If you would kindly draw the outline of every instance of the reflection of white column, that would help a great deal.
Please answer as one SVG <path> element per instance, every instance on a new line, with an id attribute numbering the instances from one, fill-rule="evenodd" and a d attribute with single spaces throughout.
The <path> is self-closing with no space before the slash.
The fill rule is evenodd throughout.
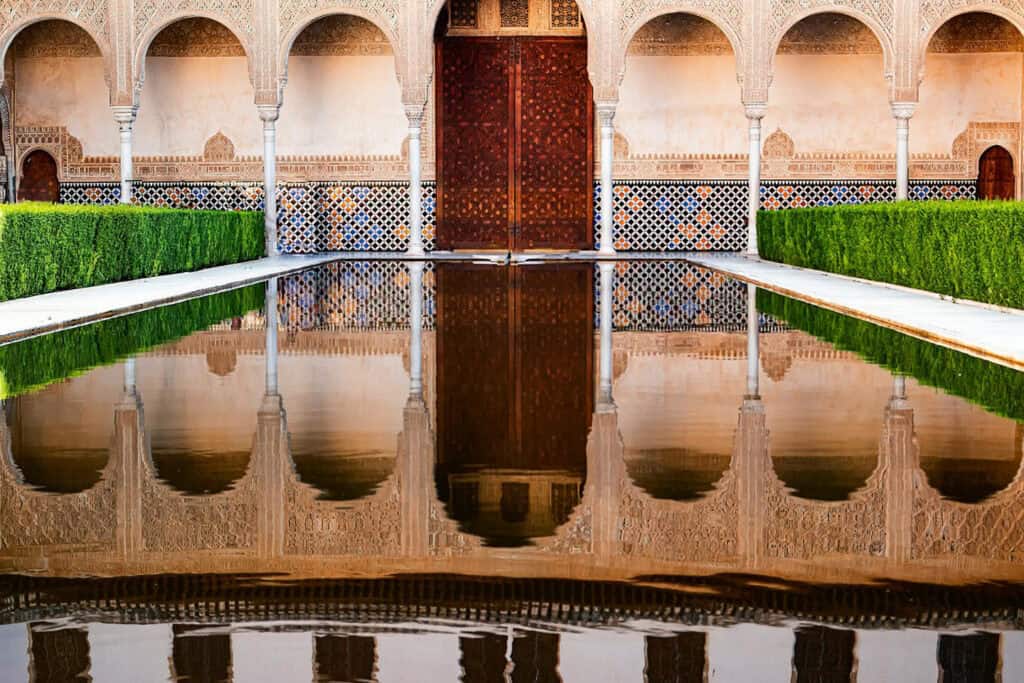
<path id="1" fill-rule="evenodd" d="M 752 398 L 759 397 L 759 316 L 756 301 L 756 286 L 747 283 L 747 395 Z"/>
<path id="2" fill-rule="evenodd" d="M 424 262 L 408 262 L 410 280 L 409 299 L 410 315 L 410 395 L 421 396 L 423 389 L 422 356 L 423 289 L 422 285 Z"/>
<path id="3" fill-rule="evenodd" d="M 612 323 L 614 278 L 614 264 L 609 262 L 598 263 L 600 281 L 599 294 L 600 309 L 599 316 L 599 385 L 598 412 L 614 409 L 614 402 L 612 392 L 613 369 L 612 338 L 613 327 Z"/>
<path id="4" fill-rule="evenodd" d="M 793 676 L 792 662 L 795 634 L 792 627 L 768 626 L 742 623 L 728 628 L 709 628 L 706 648 L 710 681 L 714 683 L 738 681 L 791 681 Z"/>
<path id="5" fill-rule="evenodd" d="M 902 681 L 906 683 L 933 683 L 941 679 L 937 663 L 938 635 L 935 631 L 921 630 L 857 630 L 856 635 L 856 659 L 858 663 L 857 680 L 870 681 Z M 1011 678 L 1003 680 L 1021 680 Z"/>
<path id="6" fill-rule="evenodd" d="M 896 121 L 897 142 L 896 161 L 896 200 L 906 200 L 909 195 L 909 121 L 914 112 L 915 102 L 901 102 L 891 104 L 892 113 Z"/>
<path id="7" fill-rule="evenodd" d="M 276 123 L 279 117 L 280 108 L 276 105 L 259 105 L 258 109 L 259 117 L 263 121 L 264 137 L 264 152 L 263 156 L 264 172 L 264 207 L 265 229 L 265 251 L 267 256 L 275 256 L 278 252 L 277 209 L 276 198 Z"/>
<path id="8" fill-rule="evenodd" d="M 132 136 L 134 123 L 136 116 L 137 108 L 133 106 L 113 106 L 114 117 L 119 126 L 120 144 L 120 203 L 125 204 L 130 204 L 133 198 L 132 179 L 133 172 L 132 159 Z"/>
<path id="9" fill-rule="evenodd" d="M 599 253 L 605 255 L 615 255 L 613 227 L 613 176 L 614 154 L 614 128 L 613 123 L 616 107 L 616 103 L 597 103 L 596 109 L 600 124 L 600 167 L 601 171 L 600 188 L 600 220 Z"/>
<path id="10" fill-rule="evenodd" d="M 406 106 L 406 113 L 409 124 L 409 143 L 408 147 L 409 163 L 409 236 L 407 251 L 408 256 L 424 256 L 424 251 L 422 229 L 422 213 L 421 202 L 422 192 L 421 169 L 421 133 L 424 110 L 423 106 Z"/>
<path id="11" fill-rule="evenodd" d="M 899 374 L 893 374 L 893 382 L 892 399 L 893 403 L 898 402 L 905 402 L 907 398 L 906 389 L 906 376 Z"/>
<path id="12" fill-rule="evenodd" d="M 761 121 L 765 113 L 766 105 L 762 104 L 750 104 L 745 107 L 748 124 L 748 230 L 747 253 L 753 255 L 758 254 L 756 218 L 760 205 L 761 164 Z"/>
<path id="13" fill-rule="evenodd" d="M 127 396 L 132 396 L 136 394 L 136 389 L 137 385 L 136 380 L 136 359 L 134 358 L 129 358 L 124 361 L 124 391 Z"/>
<path id="14" fill-rule="evenodd" d="M 266 330 L 266 347 L 265 351 L 266 369 L 266 382 L 265 393 L 269 396 L 278 395 L 278 278 L 271 278 L 266 284 L 265 312 Z"/>

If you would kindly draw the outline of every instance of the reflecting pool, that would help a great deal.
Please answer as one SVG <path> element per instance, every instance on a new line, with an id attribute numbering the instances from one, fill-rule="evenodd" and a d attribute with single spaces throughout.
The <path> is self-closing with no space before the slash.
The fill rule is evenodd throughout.
<path id="1" fill-rule="evenodd" d="M 1024 681 L 1024 374 L 768 292 L 679 261 L 515 265 L 343 261 L 253 286 L 0 348 L 0 681 Z"/>

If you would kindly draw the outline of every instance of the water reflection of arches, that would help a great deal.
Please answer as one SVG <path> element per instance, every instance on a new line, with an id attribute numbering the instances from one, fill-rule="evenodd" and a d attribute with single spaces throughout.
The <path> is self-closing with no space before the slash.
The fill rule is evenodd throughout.
<path id="1" fill-rule="evenodd" d="M 698 500 L 714 490 L 729 468 L 731 458 L 729 454 L 702 453 L 687 449 L 668 449 L 633 451 L 627 449 L 624 454 L 627 471 L 635 485 L 655 499 L 682 501 Z"/>
<path id="2" fill-rule="evenodd" d="M 929 487 L 943 497 L 951 501 L 970 504 L 979 503 L 998 497 L 1001 492 L 1010 492 L 1024 487 L 1024 423 L 1012 424 L 1012 433 L 990 429 L 983 433 L 979 430 L 965 431 L 957 420 L 949 419 L 947 423 L 935 426 L 920 438 L 922 443 L 920 465 Z M 981 413 L 981 409 L 971 406 L 971 410 Z"/>
<path id="3" fill-rule="evenodd" d="M 772 454 L 772 466 L 776 475 L 793 496 L 804 499 L 822 501 L 840 501 L 847 500 L 857 492 L 865 488 L 879 465 L 877 453 L 861 455 L 821 455 L 791 456 Z"/>
<path id="4" fill-rule="evenodd" d="M 17 397 L 4 401 L 3 413 L 10 437 L 9 466 L 23 485 L 42 492 L 58 494 L 84 493 L 96 486 L 104 476 L 110 475 L 110 443 L 113 432 L 113 421 L 110 417 L 109 407 L 116 402 L 116 395 L 103 396 L 92 406 L 81 404 L 83 398 L 63 384 L 49 387 L 30 397 Z"/>

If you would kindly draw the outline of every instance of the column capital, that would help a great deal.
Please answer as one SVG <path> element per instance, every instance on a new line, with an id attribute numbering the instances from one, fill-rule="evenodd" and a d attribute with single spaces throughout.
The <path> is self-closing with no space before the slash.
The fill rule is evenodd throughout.
<path id="1" fill-rule="evenodd" d="M 752 121 L 760 121 L 765 115 L 767 107 L 767 103 L 748 103 L 744 105 L 745 117 Z"/>
<path id="2" fill-rule="evenodd" d="M 405 114 L 409 123 L 409 128 L 421 128 L 425 115 L 425 107 L 422 105 L 408 104 L 404 106 Z"/>
<path id="3" fill-rule="evenodd" d="M 611 126 L 614 119 L 618 103 L 613 101 L 605 101 L 601 102 L 595 102 L 595 109 L 601 126 Z"/>
<path id="4" fill-rule="evenodd" d="M 122 127 L 126 125 L 132 125 L 137 115 L 138 107 L 133 105 L 117 105 L 111 107 L 115 121 L 119 123 Z"/>
<path id="5" fill-rule="evenodd" d="M 905 121 L 910 119 L 913 115 L 915 111 L 917 103 L 915 102 L 892 102 L 890 104 L 893 117 L 900 121 Z"/>
<path id="6" fill-rule="evenodd" d="M 262 104 L 257 106 L 257 111 L 260 119 L 265 123 L 273 123 L 278 120 L 280 113 L 280 105 L 274 104 Z"/>

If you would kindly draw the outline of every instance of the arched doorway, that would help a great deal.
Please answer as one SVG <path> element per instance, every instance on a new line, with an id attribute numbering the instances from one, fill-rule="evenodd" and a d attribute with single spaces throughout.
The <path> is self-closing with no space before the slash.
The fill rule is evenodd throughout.
<path id="1" fill-rule="evenodd" d="M 1010 200 L 1015 199 L 1015 178 L 1013 160 L 1009 152 L 1003 147 L 997 145 L 987 148 L 980 158 L 977 185 L 977 199 L 987 199 Z"/>
<path id="2" fill-rule="evenodd" d="M 528 2 L 506 3 L 495 0 L 466 0 L 450 4 L 438 20 L 436 61 L 437 231 L 437 247 L 477 249 L 586 248 L 593 243 L 593 98 L 587 70 L 587 43 L 580 13 L 573 2 L 559 3 L 547 18 L 529 10 Z"/>
<path id="3" fill-rule="evenodd" d="M 56 159 L 44 150 L 37 150 L 30 153 L 24 160 L 22 164 L 21 179 L 18 190 L 18 201 L 24 201 L 58 202 L 59 197 L 59 185 Z"/>

